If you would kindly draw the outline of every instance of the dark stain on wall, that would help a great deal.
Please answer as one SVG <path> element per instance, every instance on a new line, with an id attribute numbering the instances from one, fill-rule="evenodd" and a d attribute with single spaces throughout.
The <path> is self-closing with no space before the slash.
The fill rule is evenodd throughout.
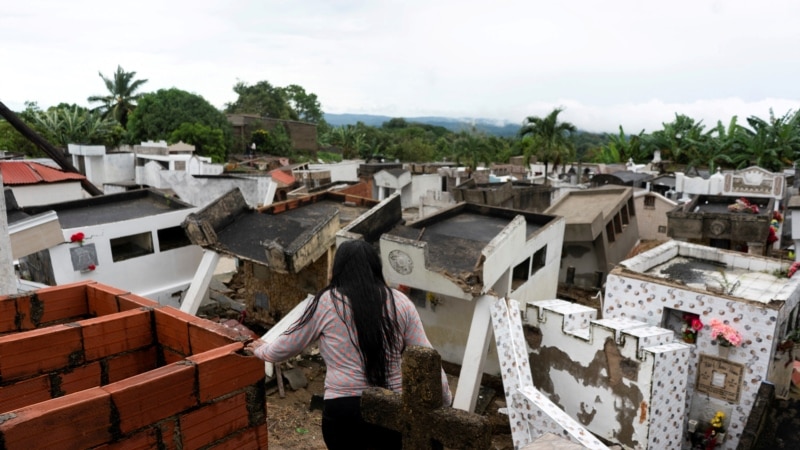
<path id="1" fill-rule="evenodd" d="M 614 412 L 620 427 L 614 439 L 621 444 L 632 448 L 641 444 L 634 438 L 634 424 L 641 419 L 640 408 L 645 398 L 637 386 L 629 386 L 623 382 L 623 378 L 636 380 L 639 366 L 638 362 L 622 356 L 616 343 L 612 338 L 607 339 L 602 350 L 598 350 L 589 366 L 584 366 L 572 360 L 569 355 L 558 347 L 541 347 L 541 332 L 537 327 L 525 326 L 524 332 L 528 344 L 532 350 L 529 359 L 534 385 L 543 392 L 556 404 L 563 409 L 559 396 L 555 392 L 549 372 L 554 369 L 569 373 L 583 386 L 592 386 L 607 390 L 615 397 Z M 578 420 L 585 425 L 590 425 L 597 412 L 594 406 L 582 404 Z"/>

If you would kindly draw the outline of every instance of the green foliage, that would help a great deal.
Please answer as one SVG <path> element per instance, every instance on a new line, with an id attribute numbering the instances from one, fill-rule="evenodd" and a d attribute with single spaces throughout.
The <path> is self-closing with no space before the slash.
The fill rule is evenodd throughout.
<path id="1" fill-rule="evenodd" d="M 307 93 L 303 87 L 293 84 L 282 89 L 289 105 L 296 114 L 300 121 L 315 123 L 324 122 L 320 103 L 315 93 Z"/>
<path id="2" fill-rule="evenodd" d="M 674 121 L 662 124 L 663 128 L 650 134 L 626 135 L 621 126 L 619 136 L 609 136 L 608 143 L 591 154 L 593 162 L 612 163 L 622 163 L 630 159 L 642 164 L 651 160 L 655 151 L 660 150 L 662 159 L 678 166 L 683 166 L 685 171 L 690 172 L 694 169 L 705 168 L 711 171 L 724 167 L 740 169 L 754 164 L 772 171 L 780 171 L 783 167 L 790 166 L 800 156 L 800 115 L 790 112 L 779 118 L 771 112 L 768 120 L 752 116 L 747 119 L 747 126 L 740 125 L 734 115 L 726 126 L 720 121 L 707 131 L 702 123 L 682 114 L 676 114 Z"/>
<path id="3" fill-rule="evenodd" d="M 624 163 L 631 159 L 638 162 L 647 157 L 643 154 L 642 143 L 643 130 L 637 135 L 630 136 L 625 133 L 623 127 L 620 125 L 618 135 L 608 135 L 607 142 L 592 153 L 592 162 L 611 164 L 614 163 Z"/>
<path id="4" fill-rule="evenodd" d="M 490 143 L 489 139 L 483 134 L 479 132 L 474 127 L 469 131 L 463 131 L 457 134 L 452 146 L 453 154 L 457 163 L 466 162 L 469 168 L 474 171 L 481 162 L 487 166 L 495 161 L 496 153 L 496 147 Z"/>
<path id="5" fill-rule="evenodd" d="M 223 159 L 232 145 L 232 133 L 230 124 L 226 116 L 210 104 L 201 96 L 177 89 L 160 89 L 154 93 L 149 93 L 142 96 L 137 107 L 129 118 L 128 129 L 130 141 L 136 143 L 149 140 L 169 140 L 173 132 L 177 130 L 185 123 L 207 126 L 212 130 L 218 130 L 222 133 L 224 150 L 222 153 Z M 219 151 L 212 145 L 214 155 L 204 153 L 206 149 L 198 149 L 197 153 L 202 156 L 219 157 Z"/>
<path id="6" fill-rule="evenodd" d="M 12 153 L 22 154 L 28 157 L 43 157 L 47 155 L 41 150 L 21 134 L 8 122 L 4 119 L 0 117 L 0 150 L 5 150 Z M 25 102 L 26 109 L 22 111 L 16 112 L 17 116 L 30 127 L 34 128 L 35 121 L 34 117 L 42 111 L 35 102 Z"/>
<path id="7" fill-rule="evenodd" d="M 323 163 L 335 163 L 343 161 L 342 155 L 336 153 L 321 151 L 317 152 L 317 160 Z"/>
<path id="8" fill-rule="evenodd" d="M 323 122 L 323 114 L 316 94 L 306 92 L 304 88 L 298 85 L 290 85 L 286 87 L 275 87 L 267 81 L 260 81 L 252 86 L 240 81 L 234 85 L 233 90 L 238 96 L 237 100 L 226 105 L 226 113 L 256 114 L 260 116 L 288 120 L 297 120 L 315 123 Z"/>
<path id="9" fill-rule="evenodd" d="M 108 94 L 102 95 L 91 96 L 86 100 L 90 103 L 103 103 L 96 110 L 102 114 L 103 119 L 111 117 L 120 123 L 122 127 L 126 127 L 129 114 L 135 109 L 137 100 L 142 96 L 135 92 L 148 80 L 132 80 L 137 72 L 125 72 L 119 65 L 115 73 L 112 78 L 106 78 L 101 72 L 99 75 L 105 84 Z"/>
<path id="10" fill-rule="evenodd" d="M 528 136 L 532 138 L 531 150 L 538 160 L 545 163 L 545 180 L 547 180 L 547 167 L 550 162 L 555 166 L 575 160 L 575 147 L 572 139 L 577 130 L 575 126 L 568 122 L 559 122 L 558 116 L 564 109 L 556 107 L 551 113 L 544 117 L 528 116 L 518 134 L 523 137 Z M 531 154 L 526 154 L 526 163 L 529 159 Z"/>
<path id="11" fill-rule="evenodd" d="M 109 118 L 103 118 L 100 114 L 75 105 L 59 105 L 59 107 L 54 107 L 45 112 L 38 112 L 32 116 L 34 129 L 53 145 L 66 149 L 68 144 L 81 144 L 115 146 L 120 142 L 123 132 L 118 122 Z"/>
<path id="12" fill-rule="evenodd" d="M 195 146 L 195 151 L 197 154 L 209 157 L 216 163 L 221 163 L 225 161 L 226 151 L 225 138 L 221 129 L 208 126 L 201 123 L 194 123 L 186 122 L 179 125 L 179 127 L 170 134 L 169 142 L 174 144 L 181 141 Z"/>
<path id="13" fill-rule="evenodd" d="M 279 156 L 292 156 L 292 144 L 291 139 L 286 129 L 282 124 L 278 124 L 268 133 L 266 145 L 267 152 L 272 155 Z"/>

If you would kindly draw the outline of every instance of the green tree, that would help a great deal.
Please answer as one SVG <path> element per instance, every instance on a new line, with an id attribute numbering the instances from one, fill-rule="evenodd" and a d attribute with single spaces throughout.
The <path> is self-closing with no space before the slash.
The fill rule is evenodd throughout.
<path id="1" fill-rule="evenodd" d="M 545 163 L 545 182 L 549 183 L 547 174 L 548 170 L 548 165 L 551 161 L 555 169 L 558 165 L 573 159 L 575 155 L 574 145 L 571 139 L 577 128 L 569 122 L 559 122 L 558 117 L 564 108 L 555 108 L 551 113 L 544 117 L 530 116 L 526 118 L 519 132 L 520 137 L 531 136 L 533 141 L 531 148 L 538 160 Z M 526 154 L 526 163 L 531 155 Z"/>
<path id="2" fill-rule="evenodd" d="M 674 122 L 662 123 L 664 128 L 653 133 L 647 137 L 644 144 L 651 154 L 655 150 L 660 150 L 662 157 L 675 163 L 687 165 L 689 169 L 703 164 L 705 159 L 703 149 L 705 145 L 704 125 L 685 115 L 676 113 Z"/>
<path id="3" fill-rule="evenodd" d="M 19 132 L 7 121 L 0 116 L 0 150 L 10 151 L 9 152 L 22 154 L 29 157 L 42 157 L 46 156 L 44 152 Z M 15 111 L 16 115 L 31 128 L 36 128 L 35 116 L 42 112 L 36 102 L 25 102 L 25 109 L 21 111 Z"/>
<path id="4" fill-rule="evenodd" d="M 627 162 L 630 158 L 637 162 L 643 162 L 642 159 L 641 138 L 644 132 L 644 129 L 637 135 L 630 136 L 625 133 L 623 128 L 620 124 L 618 135 L 608 135 L 608 140 L 606 144 L 600 147 L 598 151 L 594 154 L 593 161 L 599 163 L 603 163 L 610 164 Z"/>
<path id="5" fill-rule="evenodd" d="M 393 149 L 393 154 L 394 158 L 403 161 L 415 162 L 422 161 L 428 161 L 432 160 L 435 154 L 435 147 L 429 142 L 421 138 L 417 137 L 411 139 L 405 140 L 396 145 Z"/>
<path id="6" fill-rule="evenodd" d="M 141 95 L 135 92 L 148 80 L 133 80 L 137 72 L 126 72 L 119 66 L 112 78 L 106 78 L 101 72 L 99 75 L 105 84 L 108 94 L 104 95 L 91 96 L 87 99 L 89 103 L 103 103 L 96 109 L 101 113 L 103 118 L 112 117 L 120 123 L 123 127 L 127 127 L 128 116 L 134 110 Z"/>
<path id="7" fill-rule="evenodd" d="M 286 129 L 282 124 L 277 124 L 268 134 L 268 138 L 266 143 L 268 152 L 273 155 L 278 156 L 292 156 L 292 144 L 291 139 Z"/>
<path id="8" fill-rule="evenodd" d="M 184 142 L 195 146 L 195 153 L 209 157 L 216 163 L 221 163 L 225 161 L 226 149 L 224 133 L 221 129 L 208 126 L 201 123 L 196 123 L 184 122 L 175 130 L 170 134 L 169 139 L 170 143 Z"/>
<path id="9" fill-rule="evenodd" d="M 489 142 L 485 135 L 479 133 L 475 127 L 468 131 L 464 129 L 455 136 L 457 136 L 453 143 L 453 147 L 456 163 L 459 164 L 463 161 L 467 162 L 468 167 L 473 171 L 477 169 L 479 163 L 483 163 L 487 166 L 495 160 L 494 148 Z"/>
<path id="10" fill-rule="evenodd" d="M 800 135 L 798 127 L 798 114 L 790 112 L 780 118 L 776 118 L 771 110 L 769 120 L 765 120 L 754 116 L 748 118 L 747 121 L 750 128 L 744 128 L 738 136 L 743 150 L 734 156 L 734 162 L 740 168 L 750 165 L 757 165 L 771 171 L 780 171 L 784 166 L 791 165 L 800 150 Z"/>
<path id="11" fill-rule="evenodd" d="M 90 111 L 85 108 L 75 105 L 62 105 L 50 108 L 45 112 L 40 112 L 33 115 L 34 128 L 47 140 L 53 144 L 62 148 L 67 148 L 68 144 L 82 144 L 114 146 L 120 143 L 123 133 L 121 126 L 114 119 L 102 117 L 99 113 Z"/>
<path id="12" fill-rule="evenodd" d="M 173 132 L 179 129 L 184 123 L 205 125 L 213 130 L 220 130 L 223 136 L 224 149 L 223 158 L 232 146 L 232 129 L 227 117 L 200 96 L 175 88 L 159 90 L 142 96 L 137 107 L 129 117 L 128 130 L 130 142 L 140 142 L 150 140 L 169 140 Z M 197 153 L 203 156 L 213 156 L 204 154 L 199 149 Z"/>
<path id="13" fill-rule="evenodd" d="M 229 113 L 256 114 L 260 116 L 288 120 L 300 120 L 297 114 L 290 106 L 284 90 L 274 86 L 267 81 L 261 81 L 253 85 L 249 85 L 240 81 L 234 85 L 233 90 L 238 96 L 236 100 L 232 103 L 227 103 L 225 112 Z"/>
<path id="14" fill-rule="evenodd" d="M 332 129 L 325 139 L 332 146 L 340 148 L 344 159 L 352 159 L 361 156 L 367 147 L 366 135 L 360 130 L 358 126 L 348 125 L 343 125 Z"/>
<path id="15" fill-rule="evenodd" d="M 288 102 L 291 109 L 293 110 L 300 121 L 315 123 L 319 124 L 324 122 L 321 106 L 316 94 L 312 93 L 307 93 L 303 87 L 294 84 L 283 88 L 284 94 Z"/>
<path id="16" fill-rule="evenodd" d="M 704 155 L 710 172 L 713 172 L 723 164 L 733 165 L 733 156 L 741 152 L 742 146 L 742 140 L 739 135 L 743 132 L 742 127 L 737 124 L 737 116 L 733 116 L 731 119 L 727 128 L 719 120 L 716 126 L 712 128 L 707 132 Z"/>

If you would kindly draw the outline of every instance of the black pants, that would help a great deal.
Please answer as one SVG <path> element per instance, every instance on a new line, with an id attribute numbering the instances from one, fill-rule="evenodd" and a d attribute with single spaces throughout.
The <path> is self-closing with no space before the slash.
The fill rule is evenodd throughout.
<path id="1" fill-rule="evenodd" d="M 329 450 L 363 450 L 374 449 L 398 450 L 402 449 L 402 441 L 401 434 L 363 421 L 360 411 L 360 397 L 345 397 L 325 400 L 322 421 L 322 430 L 325 443 Z"/>

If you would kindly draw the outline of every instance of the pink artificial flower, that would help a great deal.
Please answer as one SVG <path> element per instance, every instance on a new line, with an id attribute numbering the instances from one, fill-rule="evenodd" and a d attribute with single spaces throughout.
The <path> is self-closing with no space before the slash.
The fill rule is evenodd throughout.
<path id="1" fill-rule="evenodd" d="M 742 338 L 739 332 L 729 325 L 724 323 L 717 319 L 711 319 L 709 323 L 711 330 L 711 339 L 723 339 L 734 346 L 739 346 L 742 342 Z"/>

